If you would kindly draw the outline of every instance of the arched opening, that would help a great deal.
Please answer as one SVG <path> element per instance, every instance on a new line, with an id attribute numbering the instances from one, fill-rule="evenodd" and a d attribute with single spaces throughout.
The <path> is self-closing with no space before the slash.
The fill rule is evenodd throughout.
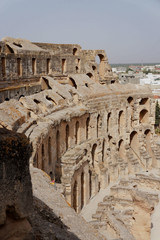
<path id="1" fill-rule="evenodd" d="M 34 58 L 32 58 L 32 74 L 35 75 L 36 73 L 36 59 Z"/>
<path id="2" fill-rule="evenodd" d="M 102 162 L 104 162 L 105 149 L 105 139 L 103 139 L 102 148 Z"/>
<path id="3" fill-rule="evenodd" d="M 44 144 L 42 144 L 42 150 L 41 148 L 42 158 L 42 170 L 45 170 L 45 155 L 44 148 Z"/>
<path id="4" fill-rule="evenodd" d="M 100 115 L 98 113 L 97 120 L 97 138 L 98 138 L 100 134 L 99 135 L 100 125 Z"/>
<path id="5" fill-rule="evenodd" d="M 130 98 L 129 96 L 127 100 L 129 104 L 132 104 L 133 102 L 133 97 L 130 96 Z"/>
<path id="6" fill-rule="evenodd" d="M 91 198 L 92 194 L 92 173 L 90 169 L 89 171 L 89 198 Z"/>
<path id="7" fill-rule="evenodd" d="M 119 113 L 118 122 L 118 130 L 119 134 L 123 133 L 125 122 L 125 120 L 124 111 L 120 111 Z"/>
<path id="8" fill-rule="evenodd" d="M 134 108 L 134 102 L 133 97 L 130 96 L 130 98 L 129 96 L 127 100 L 131 108 L 130 111 L 131 111 L 130 114 L 130 126 L 134 125 L 133 124 L 133 120 Z"/>
<path id="9" fill-rule="evenodd" d="M 47 74 L 49 74 L 50 68 L 50 59 L 47 59 L 47 67 L 46 65 Z"/>
<path id="10" fill-rule="evenodd" d="M 71 86 L 77 89 L 77 85 L 74 79 L 73 78 L 69 78 Z"/>
<path id="11" fill-rule="evenodd" d="M 104 59 L 104 55 L 100 54 L 99 53 L 96 57 L 95 62 L 96 60 L 96 62 L 99 66 L 99 74 L 102 79 L 104 77 L 105 69 Z"/>
<path id="12" fill-rule="evenodd" d="M 73 207 L 76 212 L 77 212 L 77 207 L 78 193 L 78 185 L 76 180 L 73 187 Z"/>
<path id="13" fill-rule="evenodd" d="M 93 65 L 92 68 L 93 72 L 94 71 L 96 70 L 96 66 Z"/>
<path id="14" fill-rule="evenodd" d="M 6 75 L 6 61 L 5 57 L 2 57 L 1 60 L 1 65 L 2 77 L 5 77 Z"/>
<path id="15" fill-rule="evenodd" d="M 147 110 L 145 109 L 144 109 L 140 112 L 139 117 L 139 122 L 142 123 L 148 123 L 148 121 L 149 115 Z"/>
<path id="16" fill-rule="evenodd" d="M 118 144 L 119 152 L 120 158 L 124 159 L 125 156 L 125 152 L 124 141 L 121 139 Z"/>
<path id="17" fill-rule="evenodd" d="M 108 113 L 107 120 L 107 133 L 110 129 L 111 125 L 111 113 L 112 112 Z"/>
<path id="18" fill-rule="evenodd" d="M 56 133 L 56 157 L 57 163 L 59 163 L 60 155 L 60 136 L 59 129 Z"/>
<path id="19" fill-rule="evenodd" d="M 83 208 L 84 204 L 84 174 L 82 171 L 81 178 L 81 210 Z"/>
<path id="20" fill-rule="evenodd" d="M 86 139 L 89 139 L 89 126 L 90 118 L 88 117 L 86 121 Z"/>
<path id="21" fill-rule="evenodd" d="M 92 73 L 88 73 L 86 74 L 89 78 L 93 78 L 93 74 Z"/>
<path id="22" fill-rule="evenodd" d="M 17 72 L 18 76 L 22 76 L 22 62 L 20 58 L 17 58 Z"/>
<path id="23" fill-rule="evenodd" d="M 97 146 L 97 144 L 94 144 L 92 148 L 91 154 L 92 156 L 92 165 L 94 168 L 95 164 L 95 154 Z"/>
<path id="24" fill-rule="evenodd" d="M 78 144 L 79 142 L 79 121 L 76 122 L 75 131 L 75 144 Z"/>
<path id="25" fill-rule="evenodd" d="M 51 137 L 49 137 L 48 142 L 48 156 L 49 160 L 49 164 L 50 166 L 52 162 L 52 158 L 51 145 Z"/>
<path id="26" fill-rule="evenodd" d="M 147 103 L 148 99 L 149 98 L 142 98 L 140 102 L 139 101 L 139 105 L 145 105 Z"/>
<path id="27" fill-rule="evenodd" d="M 66 152 L 68 150 L 69 144 L 69 127 L 67 123 L 66 128 Z"/>
<path id="28" fill-rule="evenodd" d="M 66 59 L 62 59 L 62 73 L 63 75 L 66 71 Z"/>
<path id="29" fill-rule="evenodd" d="M 133 131 L 130 135 L 130 146 L 134 153 L 139 156 L 139 144 L 138 133 L 135 131 Z"/>
<path id="30" fill-rule="evenodd" d="M 73 48 L 73 55 L 76 55 L 77 51 L 77 48 Z"/>

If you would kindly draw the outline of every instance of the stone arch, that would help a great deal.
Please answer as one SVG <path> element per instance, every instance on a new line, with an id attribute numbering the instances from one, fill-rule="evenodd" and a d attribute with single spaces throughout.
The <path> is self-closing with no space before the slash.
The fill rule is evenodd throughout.
<path id="1" fill-rule="evenodd" d="M 125 150 L 124 141 L 125 140 L 121 139 L 118 144 L 118 148 L 120 157 L 123 159 L 124 159 L 125 155 Z"/>
<path id="2" fill-rule="evenodd" d="M 69 78 L 70 84 L 71 86 L 77 89 L 77 85 L 74 79 L 73 78 Z"/>
<path id="3" fill-rule="evenodd" d="M 93 78 L 93 74 L 89 72 L 89 73 L 86 74 L 88 77 L 92 79 Z"/>
<path id="4" fill-rule="evenodd" d="M 148 98 L 142 98 L 139 103 L 139 105 L 144 105 L 148 102 Z"/>
<path id="5" fill-rule="evenodd" d="M 105 154 L 105 139 L 103 139 L 102 146 L 102 162 L 104 162 Z"/>
<path id="6" fill-rule="evenodd" d="M 133 104 L 133 96 L 132 98 L 131 96 L 127 98 L 128 103 L 131 105 Z"/>
<path id="7" fill-rule="evenodd" d="M 77 48 L 73 48 L 73 55 L 76 55 L 77 51 Z"/>
<path id="8" fill-rule="evenodd" d="M 45 157 L 44 144 L 42 144 L 41 155 L 42 153 L 42 170 L 45 170 Z"/>
<path id="9" fill-rule="evenodd" d="M 35 75 L 36 73 L 36 58 L 32 58 L 32 74 Z"/>
<path id="10" fill-rule="evenodd" d="M 22 62 L 21 58 L 17 58 L 17 72 L 18 76 L 22 76 Z"/>
<path id="11" fill-rule="evenodd" d="M 133 131 L 130 135 L 130 146 L 134 153 L 139 156 L 139 144 L 138 133 L 135 131 Z"/>
<path id="12" fill-rule="evenodd" d="M 78 186 L 77 181 L 74 182 L 73 191 L 73 207 L 76 212 L 77 212 L 78 209 L 77 208 L 78 203 L 77 205 L 78 199 Z"/>
<path id="13" fill-rule="evenodd" d="M 51 138 L 49 135 L 48 142 L 48 158 L 49 162 L 48 160 L 49 164 L 50 166 L 52 162 L 52 157 L 51 144 Z"/>
<path id="14" fill-rule="evenodd" d="M 89 129 L 90 117 L 88 117 L 86 121 L 86 139 L 89 139 Z"/>
<path id="15" fill-rule="evenodd" d="M 46 71 L 48 75 L 50 71 L 50 66 L 51 64 L 50 63 L 51 61 L 49 57 L 46 62 Z"/>
<path id="16" fill-rule="evenodd" d="M 111 131 L 110 130 L 111 124 L 111 112 L 109 112 L 107 118 L 107 132 Z"/>
<path id="17" fill-rule="evenodd" d="M 56 159 L 57 163 L 59 163 L 60 155 L 60 134 L 59 130 L 57 130 L 56 135 Z"/>
<path id="18" fill-rule="evenodd" d="M 79 126 L 79 121 L 76 121 L 75 130 L 75 144 L 78 144 L 79 142 L 79 129 L 80 131 Z"/>
<path id="19" fill-rule="evenodd" d="M 99 137 L 100 133 L 99 129 L 100 131 L 100 114 L 98 114 L 97 119 L 97 139 Z"/>
<path id="20" fill-rule="evenodd" d="M 95 159 L 96 155 L 95 157 L 96 153 L 97 144 L 94 144 L 92 148 L 91 154 L 92 156 L 92 165 L 94 168 L 95 164 Z"/>
<path id="21" fill-rule="evenodd" d="M 124 128 L 125 124 L 125 118 L 124 111 L 123 110 L 119 112 L 118 121 L 118 130 L 119 134 L 123 133 Z"/>
<path id="22" fill-rule="evenodd" d="M 89 198 L 91 198 L 92 194 L 92 173 L 90 169 L 89 171 Z"/>
<path id="23" fill-rule="evenodd" d="M 84 204 L 84 196 L 85 198 L 84 189 L 84 172 L 82 172 L 81 175 L 81 210 L 83 208 Z"/>
<path id="24" fill-rule="evenodd" d="M 62 73 L 63 75 L 66 71 L 66 59 L 62 59 Z"/>
<path id="25" fill-rule="evenodd" d="M 142 123 L 148 123 L 148 121 L 149 115 L 148 110 L 144 109 L 140 111 L 142 112 L 139 113 L 139 122 Z"/>
<path id="26" fill-rule="evenodd" d="M 99 66 L 99 74 L 102 79 L 104 77 L 105 69 L 105 64 L 104 60 L 105 58 L 103 54 L 97 54 L 96 58 L 96 62 Z"/>
<path id="27" fill-rule="evenodd" d="M 69 125 L 67 123 L 66 128 L 66 134 L 65 138 L 66 146 L 66 152 L 68 150 L 69 146 Z"/>

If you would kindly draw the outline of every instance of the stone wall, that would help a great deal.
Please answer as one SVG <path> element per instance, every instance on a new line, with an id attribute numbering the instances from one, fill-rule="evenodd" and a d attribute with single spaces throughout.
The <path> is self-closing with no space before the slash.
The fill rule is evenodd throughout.
<path id="1" fill-rule="evenodd" d="M 48 173 L 52 179 L 61 184 L 65 187 L 65 197 L 67 202 L 78 212 L 88 203 L 90 198 L 94 196 L 103 188 L 123 177 L 127 177 L 130 174 L 134 174 L 142 170 L 147 171 L 155 167 L 159 167 L 159 160 L 156 154 L 154 143 L 154 127 L 155 105 L 150 88 L 146 86 L 138 86 L 130 84 L 120 85 L 111 71 L 106 54 L 103 50 L 82 50 L 79 45 L 48 44 L 34 43 L 24 40 L 18 40 L 6 38 L 1 43 L 3 56 L 6 56 L 6 75 L 1 80 L 2 84 L 7 79 L 6 83 L 13 87 L 16 80 L 16 74 L 22 73 L 19 79 L 20 83 L 27 77 L 29 83 L 31 84 L 30 80 L 34 77 L 34 85 L 38 79 L 41 91 L 29 96 L 24 95 L 18 100 L 11 100 L 0 105 L 0 124 L 5 127 L 24 134 L 28 137 L 33 146 L 33 152 L 30 161 L 34 166 L 39 168 Z M 100 60 L 99 65 L 95 61 L 96 54 Z M 4 60 L 1 58 L 1 71 Z M 22 66 L 19 72 L 17 66 Z M 9 94 L 13 91 L 8 90 Z"/>
<path id="2" fill-rule="evenodd" d="M 32 233 L 32 229 L 30 224 L 27 218 L 31 214 L 32 210 L 32 189 L 31 180 L 29 172 L 29 158 L 31 154 L 32 150 L 31 146 L 28 140 L 25 135 L 16 133 L 5 129 L 0 129 L 0 143 L 1 147 L 0 152 L 0 197 L 1 201 L 0 208 L 0 239 L 31 239 Z"/>

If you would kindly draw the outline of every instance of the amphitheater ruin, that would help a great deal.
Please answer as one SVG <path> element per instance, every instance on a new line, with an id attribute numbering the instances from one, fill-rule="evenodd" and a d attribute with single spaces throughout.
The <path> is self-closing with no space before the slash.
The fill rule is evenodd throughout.
<path id="1" fill-rule="evenodd" d="M 119 84 L 117 76 L 112 73 L 105 51 L 101 50 L 84 50 L 77 44 L 61 44 L 33 43 L 27 40 L 5 37 L 0 43 L 0 125 L 2 129 L 7 129 L 18 134 L 25 134 L 33 148 L 30 160 L 30 172 L 32 180 L 33 195 L 38 194 L 34 185 L 34 176 L 38 174 L 36 168 L 40 169 L 44 178 L 44 172 L 55 182 L 53 190 L 55 195 L 59 194 L 65 196 L 66 208 L 72 208 L 71 213 L 65 216 L 69 220 L 72 215 L 77 219 L 82 218 L 77 228 L 85 229 L 82 237 L 76 228 L 73 231 L 77 238 L 64 236 L 60 238 L 55 234 L 56 238 L 27 238 L 31 239 L 82 239 L 86 240 L 93 239 L 158 240 L 155 235 L 151 239 L 151 230 L 157 227 L 154 221 L 155 210 L 159 205 L 160 175 L 160 147 L 158 143 L 158 138 L 154 131 L 155 117 L 155 104 L 150 87 L 128 84 L 123 85 Z M 7 203 L 3 205 L 3 214 L 0 218 L 0 237 L 2 227 L 5 223 L 7 214 L 6 209 Z M 1 163 L 1 180 L 6 179 L 5 170 Z M 98 198 L 101 194 L 106 192 L 103 198 Z M 3 239 L 24 239 L 11 237 Z M 92 203 L 97 198 L 96 206 Z M 40 191 L 46 189 L 41 185 Z M 87 238 L 87 227 L 90 234 Z M 91 204 L 93 208 L 93 214 L 90 208 Z M 49 198 L 49 192 L 45 199 Z M 90 218 L 86 213 L 90 212 Z"/>

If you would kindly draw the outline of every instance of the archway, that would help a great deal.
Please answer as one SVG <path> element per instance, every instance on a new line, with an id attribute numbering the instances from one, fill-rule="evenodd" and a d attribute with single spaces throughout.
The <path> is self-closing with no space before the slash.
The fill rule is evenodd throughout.
<path id="1" fill-rule="evenodd" d="M 76 180 L 73 187 L 73 207 L 76 212 L 77 212 L 77 207 L 78 193 L 78 185 Z"/>
<path id="2" fill-rule="evenodd" d="M 45 170 L 45 155 L 44 148 L 44 144 L 42 144 L 42 150 L 41 148 L 42 154 L 42 170 Z"/>
<path id="3" fill-rule="evenodd" d="M 69 127 L 67 123 L 66 128 L 66 152 L 68 150 L 69 144 Z"/>
<path id="4" fill-rule="evenodd" d="M 84 174 L 82 171 L 81 178 L 81 210 L 83 208 L 84 204 L 84 196 L 85 198 L 84 189 Z"/>
<path id="5" fill-rule="evenodd" d="M 122 159 L 126 158 L 125 157 L 125 151 L 124 142 L 122 138 L 119 142 L 118 146 L 119 148 L 119 154 Z"/>
<path id="6" fill-rule="evenodd" d="M 111 113 L 112 112 L 108 113 L 107 120 L 107 132 L 111 131 L 110 130 L 111 124 Z"/>
<path id="7" fill-rule="evenodd" d="M 89 127 L 90 117 L 88 117 L 86 121 L 86 139 L 90 138 L 89 137 Z"/>
<path id="8" fill-rule="evenodd" d="M 98 113 L 97 120 L 97 139 L 99 137 L 100 123 L 100 115 Z"/>
<path id="9" fill-rule="evenodd" d="M 135 131 L 133 131 L 130 135 L 130 146 L 134 153 L 139 156 L 139 144 L 138 133 Z"/>
<path id="10" fill-rule="evenodd" d="M 91 154 L 92 156 L 92 165 L 94 168 L 95 164 L 95 158 L 96 152 L 97 144 L 94 144 L 92 148 Z"/>
<path id="11" fill-rule="evenodd" d="M 140 112 L 139 117 L 139 122 L 142 123 L 148 123 L 149 114 L 147 110 L 145 109 L 144 109 Z"/>
<path id="12" fill-rule="evenodd" d="M 102 78 L 104 78 L 105 68 L 104 55 L 100 54 L 97 55 L 95 60 L 98 65 L 99 65 L 99 72 L 100 78 L 104 79 Z"/>
<path id="13" fill-rule="evenodd" d="M 119 113 L 118 122 L 118 130 L 119 134 L 122 134 L 124 130 L 125 122 L 125 120 L 124 111 L 120 111 Z"/>
<path id="14" fill-rule="evenodd" d="M 79 121 L 76 122 L 75 131 L 75 144 L 78 144 L 79 142 Z"/>

